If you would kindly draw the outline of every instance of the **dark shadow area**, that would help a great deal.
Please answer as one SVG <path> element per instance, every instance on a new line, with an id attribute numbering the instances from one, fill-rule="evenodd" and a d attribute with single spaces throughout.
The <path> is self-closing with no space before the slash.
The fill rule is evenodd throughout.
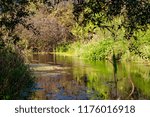
<path id="1" fill-rule="evenodd" d="M 24 60 L 18 52 L 14 52 L 8 49 L 1 49 L 0 52 L 0 99 L 16 100 L 17 99 L 29 99 L 30 95 L 33 93 L 32 89 L 34 85 L 34 77 L 33 77 L 29 68 L 26 64 L 25 66 Z"/>

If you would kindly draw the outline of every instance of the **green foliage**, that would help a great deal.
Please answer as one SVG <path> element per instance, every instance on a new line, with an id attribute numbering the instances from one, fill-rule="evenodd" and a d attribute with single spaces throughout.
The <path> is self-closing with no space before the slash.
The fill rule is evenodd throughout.
<path id="1" fill-rule="evenodd" d="M 1 49 L 0 52 L 0 90 L 0 99 L 27 99 L 30 94 L 31 94 L 31 90 L 33 86 L 34 81 L 34 77 L 31 75 L 31 71 L 30 71 L 28 66 L 24 64 L 24 59 L 19 55 L 20 54 L 12 51 L 13 50 L 7 49 Z"/>
<path id="2" fill-rule="evenodd" d="M 26 65 L 25 64 L 23 56 L 21 50 L 24 50 L 24 48 L 28 48 L 23 44 L 27 43 L 19 40 L 21 40 L 19 35 L 17 34 L 21 32 L 16 32 L 16 26 L 17 28 L 20 24 L 21 25 L 27 29 L 33 28 L 32 27 L 30 23 L 30 25 L 26 23 L 26 18 L 30 16 L 32 12 L 28 9 L 29 4 L 32 3 L 27 0 L 1 0 L 0 3 L 0 90 L 0 99 L 27 99 L 30 93 L 31 93 L 31 89 L 33 85 L 34 79 L 28 66 Z M 31 1 L 34 2 L 34 1 L 35 0 Z"/>
<path id="3" fill-rule="evenodd" d="M 56 52 L 67 52 L 69 50 L 70 46 L 69 44 L 65 43 L 61 44 L 56 47 Z"/>
<path id="4" fill-rule="evenodd" d="M 82 12 L 84 17 L 83 22 L 85 24 L 89 22 L 90 21 L 97 25 L 101 28 L 105 28 L 109 30 L 109 31 L 115 27 L 104 24 L 106 22 L 110 22 L 116 17 L 122 17 L 121 20 L 121 24 L 118 25 L 118 30 L 121 27 L 125 28 L 126 32 L 125 35 L 128 40 L 132 35 L 133 37 L 133 32 L 139 30 L 145 30 L 149 27 L 147 27 L 150 22 L 149 12 L 150 8 L 150 1 L 144 0 L 133 0 L 135 1 L 127 0 L 119 0 L 121 1 L 115 0 L 111 1 L 105 0 L 101 1 L 95 0 L 88 0 L 81 6 L 77 6 L 77 8 L 75 10 L 75 15 L 78 13 Z M 82 7 L 84 8 L 79 8 Z M 79 16 L 78 14 L 77 16 Z"/>
<path id="5" fill-rule="evenodd" d="M 76 23 L 73 28 L 72 31 L 73 36 L 74 35 L 77 40 L 81 40 L 85 39 L 85 33 L 84 35 L 85 32 L 83 27 L 82 26 L 78 26 L 80 25 Z"/>
<path id="6" fill-rule="evenodd" d="M 139 33 L 139 31 L 145 31 L 149 29 L 150 19 L 149 15 L 150 5 L 150 1 L 144 0 L 133 0 L 135 1 L 127 0 L 119 0 L 121 1 L 115 0 L 111 1 L 105 0 L 101 1 L 95 0 L 87 0 L 82 4 L 78 6 L 78 4 L 75 8 L 75 9 L 74 13 L 78 20 L 79 24 L 79 25 L 84 27 L 83 30 L 87 27 L 87 24 L 91 23 L 95 26 L 93 27 L 98 27 L 106 32 L 110 32 L 110 37 L 108 37 L 115 41 L 114 42 L 112 48 L 114 50 L 116 58 L 120 57 L 125 53 L 129 52 L 142 58 L 143 59 L 149 59 L 149 55 L 146 54 L 149 50 L 147 45 L 143 44 L 142 40 L 138 38 L 140 38 L 136 33 L 140 34 Z M 123 42 L 125 49 L 118 49 L 122 46 L 119 47 L 118 45 L 121 44 L 121 46 Z M 146 53 L 140 50 L 144 47 L 148 48 Z M 126 39 L 128 41 L 123 41 Z M 93 34 L 96 32 L 92 32 Z"/>
<path id="7" fill-rule="evenodd" d="M 132 89 L 132 85 L 128 78 L 131 78 L 134 84 L 135 90 L 133 94 L 130 98 L 131 99 L 149 99 L 150 97 L 150 90 L 149 92 L 150 84 L 149 86 L 150 80 L 150 71 L 149 66 L 146 66 L 142 64 L 137 64 L 130 62 L 126 62 L 117 64 L 118 69 L 116 75 L 118 80 L 117 83 L 117 89 L 114 88 L 113 71 L 113 67 L 111 63 L 106 61 L 90 61 L 86 59 L 80 59 L 76 57 L 68 57 L 64 56 L 56 55 L 58 57 L 56 57 L 59 62 L 65 64 L 70 64 L 72 65 L 72 69 L 73 75 L 75 79 L 80 85 L 78 86 L 84 86 L 86 83 L 87 88 L 86 93 L 90 95 L 91 96 L 90 99 L 117 99 L 113 97 L 115 90 L 117 90 L 119 99 L 130 99 L 128 98 L 127 98 L 130 93 Z M 84 77 L 88 78 L 87 79 L 87 82 L 84 82 Z"/>
<path id="8" fill-rule="evenodd" d="M 82 48 L 85 50 L 85 53 L 82 53 L 82 56 L 85 58 L 92 60 L 103 60 L 109 58 L 110 54 L 111 56 L 112 50 L 111 52 L 112 48 L 112 45 L 113 41 L 111 40 L 106 40 L 108 41 L 102 40 L 104 41 L 96 42 L 91 44 L 89 43 L 90 44 Z"/>
<path id="9" fill-rule="evenodd" d="M 4 44 L 1 44 L 1 46 L 14 45 L 18 42 L 20 38 L 19 37 L 14 31 L 14 30 L 18 24 L 21 24 L 27 28 L 29 28 L 29 25 L 26 24 L 25 18 L 29 16 L 30 15 L 30 11 L 28 10 L 28 6 L 30 3 L 30 2 L 26 0 L 27 1 L 21 0 L 17 1 L 13 0 L 1 0 L 0 3 L 0 32 L 1 30 L 0 38 Z"/>
<path id="10" fill-rule="evenodd" d="M 90 22 L 84 27 L 80 25 L 78 24 L 80 23 L 76 23 L 73 27 L 71 31 L 72 33 L 75 37 L 75 39 L 79 41 L 79 40 L 86 41 L 87 39 L 87 41 L 92 39 L 93 34 L 95 31 L 96 26 L 91 22 Z"/>
<path id="11" fill-rule="evenodd" d="M 73 9 L 73 5 L 71 1 L 66 1 L 68 2 L 63 1 L 65 2 L 60 2 L 59 4 L 55 5 L 55 6 L 51 14 L 51 17 L 55 17 L 59 23 L 60 24 L 66 27 L 71 28 L 75 22 L 74 20 Z"/>
<path id="12" fill-rule="evenodd" d="M 63 45 L 66 49 L 61 49 L 61 52 L 65 52 L 84 58 L 92 60 L 102 60 L 107 59 L 112 60 L 113 51 L 115 52 L 115 56 L 117 60 L 128 61 L 132 61 L 145 62 L 149 60 L 149 56 L 150 50 L 149 46 L 150 40 L 149 41 L 150 30 L 147 30 L 147 32 L 139 32 L 135 34 L 133 34 L 137 36 L 138 40 L 135 40 L 133 37 L 130 41 L 130 42 L 127 40 L 122 40 L 124 32 L 124 30 L 120 31 L 116 34 L 118 35 L 115 41 L 109 32 L 104 30 L 99 30 L 98 28 L 95 29 L 95 33 L 91 39 L 87 41 L 87 40 L 82 38 L 81 40 L 68 45 L 67 43 L 66 47 Z M 131 45 L 134 44 L 133 46 Z M 61 47 L 60 45 L 59 47 Z"/>

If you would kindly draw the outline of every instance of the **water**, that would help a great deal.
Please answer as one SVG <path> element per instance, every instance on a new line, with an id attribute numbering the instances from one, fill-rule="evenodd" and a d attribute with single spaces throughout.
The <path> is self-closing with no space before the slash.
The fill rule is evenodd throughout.
<path id="1" fill-rule="evenodd" d="M 48 54 L 34 54 L 32 58 L 30 58 L 31 63 L 30 65 L 36 77 L 36 86 L 33 90 L 36 92 L 32 95 L 31 99 L 39 99 L 46 100 L 44 99 L 57 100 L 90 100 L 119 99 L 150 99 L 150 66 L 147 65 L 126 63 L 118 63 L 117 81 L 114 81 L 114 77 L 112 64 L 107 61 L 94 62 L 80 59 L 76 57 L 69 57 L 60 55 Z"/>

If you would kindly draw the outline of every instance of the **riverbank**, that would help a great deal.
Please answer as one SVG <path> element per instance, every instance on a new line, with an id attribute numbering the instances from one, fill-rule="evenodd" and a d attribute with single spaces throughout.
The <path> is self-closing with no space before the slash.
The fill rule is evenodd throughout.
<path id="1" fill-rule="evenodd" d="M 128 40 L 124 37 L 125 30 L 123 29 L 115 33 L 117 34 L 115 38 L 112 35 L 108 30 L 103 30 L 97 27 L 93 30 L 93 35 L 92 33 L 89 38 L 88 35 L 89 35 L 88 30 L 90 30 L 93 26 L 93 24 L 89 24 L 85 27 L 84 27 L 77 25 L 72 29 L 72 32 L 75 36 L 75 41 L 74 41 L 71 43 L 65 43 L 61 44 L 56 47 L 56 52 L 60 54 L 76 56 L 82 58 L 83 58 L 94 61 L 105 60 L 110 60 L 112 59 L 112 55 L 115 54 L 116 55 L 116 59 L 120 61 L 124 61 L 129 62 L 129 61 L 133 62 L 142 63 L 149 63 L 150 61 L 150 30 L 144 31 L 146 32 L 139 31 L 135 33 L 133 37 Z"/>
<path id="2" fill-rule="evenodd" d="M 96 62 L 101 61 L 106 61 L 111 62 L 111 58 L 110 60 L 108 59 L 102 60 L 92 60 L 78 55 L 78 54 L 67 52 L 37 52 L 39 53 L 34 53 L 32 54 L 41 55 L 50 54 L 63 56 L 66 57 L 71 57 L 83 60 L 88 61 L 94 62 L 95 61 L 95 62 L 98 61 Z M 124 60 L 126 59 L 119 61 L 117 62 L 119 62 L 127 64 L 133 63 L 138 64 L 147 65 L 145 66 L 150 66 L 150 61 L 148 60 L 143 60 L 139 58 L 138 60 L 136 57 L 135 55 L 135 60 L 133 56 L 132 58 L 133 60 L 128 61 L 130 60 Z M 35 61 L 31 60 L 33 61 L 31 62 L 38 63 L 38 60 L 33 60 Z M 27 60 L 26 64 L 30 64 L 31 63 Z M 32 55 L 31 53 L 30 56 Z"/>
<path id="3" fill-rule="evenodd" d="M 75 42 L 72 44 L 66 46 L 70 46 L 68 47 L 67 51 L 63 51 L 58 47 L 56 52 L 53 54 L 57 54 L 65 56 L 72 56 L 77 57 L 81 59 L 85 59 L 93 61 L 109 60 L 109 62 L 112 58 L 113 50 L 111 41 L 109 42 L 91 42 L 91 41 L 89 43 Z M 150 60 L 149 58 L 150 56 L 148 52 L 150 52 L 150 47 L 148 46 L 143 47 L 142 53 L 145 55 L 141 56 L 138 56 L 140 55 L 133 53 L 135 52 L 130 52 L 128 48 L 127 50 L 127 47 L 123 47 L 123 45 L 118 45 L 120 46 L 115 48 L 117 48 L 116 51 L 117 60 L 121 61 L 122 62 L 129 62 L 140 63 L 150 65 Z M 122 51 L 120 50 L 121 48 L 122 50 Z M 103 47 L 104 46 L 106 47 Z M 144 54 L 145 53 L 147 54 Z"/>
<path id="4" fill-rule="evenodd" d="M 34 86 L 34 82 L 35 78 L 32 74 L 32 73 L 28 65 L 25 64 L 25 60 L 24 59 L 20 54 L 19 52 L 15 51 L 11 50 L 13 49 L 5 48 L 6 49 L 2 48 L 4 49 L 0 49 L 0 90 L 0 99 L 8 100 L 25 99 L 29 99 L 30 95 L 34 92 L 31 91 Z"/>

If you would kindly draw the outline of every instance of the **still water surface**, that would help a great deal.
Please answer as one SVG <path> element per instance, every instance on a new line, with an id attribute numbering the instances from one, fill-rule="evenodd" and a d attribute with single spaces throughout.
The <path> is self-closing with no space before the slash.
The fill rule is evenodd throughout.
<path id="1" fill-rule="evenodd" d="M 75 57 L 71 57 L 59 55 L 49 54 L 34 54 L 30 59 L 30 65 L 36 77 L 36 86 L 33 90 L 36 92 L 32 95 L 31 99 L 39 99 L 46 100 L 44 99 L 57 100 L 86 100 L 84 99 L 90 100 L 95 99 L 93 100 L 100 99 L 98 100 L 109 99 L 150 99 L 150 66 L 140 64 L 122 63 L 118 64 L 117 82 L 114 81 L 114 77 L 113 68 L 111 62 L 102 61 L 98 62 L 94 62 L 80 59 Z"/>

